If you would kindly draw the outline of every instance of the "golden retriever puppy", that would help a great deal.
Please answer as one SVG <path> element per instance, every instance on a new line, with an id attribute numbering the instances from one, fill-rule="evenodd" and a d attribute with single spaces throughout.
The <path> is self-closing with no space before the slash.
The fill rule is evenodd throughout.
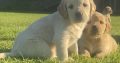
<path id="1" fill-rule="evenodd" d="M 29 27 L 19 34 L 18 35 L 15 41 L 15 43 L 13 47 L 9 53 L 2 53 L 0 54 L 0 58 L 3 58 L 9 56 L 14 56 L 31 57 L 56 57 L 56 56 L 62 61 L 64 61 L 68 59 L 68 48 L 72 47 L 74 48 L 69 50 L 72 52 L 78 53 L 78 49 L 77 42 L 80 37 L 81 37 L 83 29 L 84 29 L 86 25 L 89 20 L 90 15 L 95 12 L 95 6 L 93 2 L 93 0 L 62 0 L 59 6 L 58 7 L 58 11 L 57 11 L 52 14 L 48 15 L 48 16 L 41 19 L 35 22 L 29 26 Z"/>
<path id="2" fill-rule="evenodd" d="M 83 33 L 83 35 L 81 39 L 80 39 L 78 43 L 79 45 L 79 54 L 83 55 L 84 56 L 89 57 L 94 56 L 92 57 L 102 58 L 111 53 L 112 52 L 116 51 L 117 47 L 117 44 L 113 37 L 111 36 L 109 32 L 110 30 L 110 25 L 108 20 L 107 17 L 102 14 L 98 12 L 97 12 L 94 14 L 93 15 L 91 19 L 88 23 L 88 24 L 85 29 Z"/>
<path id="3" fill-rule="evenodd" d="M 111 22 L 110 16 L 112 13 L 112 8 L 110 6 L 106 6 L 103 11 L 102 14 L 104 14 L 109 20 Z"/>

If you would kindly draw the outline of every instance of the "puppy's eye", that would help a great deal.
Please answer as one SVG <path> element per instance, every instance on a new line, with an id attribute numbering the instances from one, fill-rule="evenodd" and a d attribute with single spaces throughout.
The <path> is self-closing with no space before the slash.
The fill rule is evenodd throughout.
<path id="1" fill-rule="evenodd" d="M 86 7 L 89 5 L 85 3 L 84 4 L 83 2 L 83 6 Z"/>
<path id="2" fill-rule="evenodd" d="M 102 21 L 100 21 L 100 24 L 104 24 L 104 22 Z"/>
<path id="3" fill-rule="evenodd" d="M 74 6 L 72 4 L 68 6 L 68 8 L 73 9 Z"/>

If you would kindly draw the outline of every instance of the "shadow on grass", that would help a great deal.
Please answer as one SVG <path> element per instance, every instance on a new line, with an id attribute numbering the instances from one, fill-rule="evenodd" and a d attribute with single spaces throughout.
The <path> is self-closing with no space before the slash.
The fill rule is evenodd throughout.
<path id="1" fill-rule="evenodd" d="M 10 49 L 2 49 L 4 48 L 0 49 L 0 53 L 6 52 L 10 52 L 12 50 Z"/>
<path id="2" fill-rule="evenodd" d="M 40 57 L 26 57 L 18 56 L 20 57 L 16 56 L 18 57 L 13 56 L 15 57 L 8 57 L 13 59 L 14 59 L 14 58 L 19 60 L 22 61 L 26 59 L 29 60 L 39 60 L 44 61 L 50 58 Z"/>
<path id="3" fill-rule="evenodd" d="M 119 45 L 120 43 L 120 35 L 112 35 L 118 43 Z"/>
<path id="4" fill-rule="evenodd" d="M 32 60 L 42 60 L 43 61 L 48 59 L 50 58 L 42 57 L 28 57 L 18 56 L 15 56 L 11 57 L 6 57 L 6 60 L 8 58 L 12 58 L 13 60 L 16 59 L 21 60 L 21 61 L 25 59 Z M 0 53 L 9 53 L 11 50 L 12 49 L 0 49 Z"/>
<path id="5" fill-rule="evenodd" d="M 7 38 L 9 37 L 0 37 L 0 40 L 4 41 L 7 40 L 13 41 L 15 38 L 11 37 Z"/>

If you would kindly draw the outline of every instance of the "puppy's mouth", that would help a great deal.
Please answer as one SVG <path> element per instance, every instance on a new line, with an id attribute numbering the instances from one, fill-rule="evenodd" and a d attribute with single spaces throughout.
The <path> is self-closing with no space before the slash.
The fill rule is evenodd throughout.
<path id="1" fill-rule="evenodd" d="M 93 26 L 91 32 L 91 36 L 98 37 L 102 36 L 101 35 L 101 34 L 98 29 L 97 27 Z"/>
<path id="2" fill-rule="evenodd" d="M 101 33 L 97 32 L 96 33 L 92 32 L 91 31 L 91 36 L 95 38 L 99 38 L 101 35 Z"/>

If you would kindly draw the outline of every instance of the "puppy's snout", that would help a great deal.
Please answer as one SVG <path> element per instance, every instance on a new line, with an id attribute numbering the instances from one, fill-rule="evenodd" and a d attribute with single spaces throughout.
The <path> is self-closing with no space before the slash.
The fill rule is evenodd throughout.
<path id="1" fill-rule="evenodd" d="M 81 20 L 82 19 L 82 15 L 80 11 L 79 13 L 78 10 L 75 14 L 76 20 Z"/>
<path id="2" fill-rule="evenodd" d="M 92 33 L 97 33 L 98 31 L 97 27 L 94 25 L 92 27 Z"/>

